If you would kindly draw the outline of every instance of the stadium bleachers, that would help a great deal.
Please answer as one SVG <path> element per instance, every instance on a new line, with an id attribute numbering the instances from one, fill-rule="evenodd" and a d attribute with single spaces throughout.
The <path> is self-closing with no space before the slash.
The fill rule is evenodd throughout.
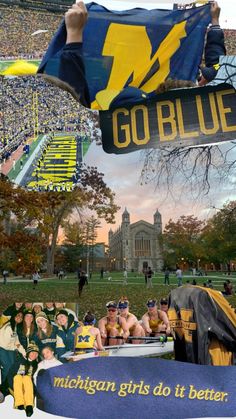
<path id="1" fill-rule="evenodd" d="M 43 56 L 54 33 L 58 27 L 63 16 L 65 7 L 72 4 L 72 0 L 0 0 L 0 19 L 1 23 L 0 30 L 1 43 L 0 54 L 0 60 L 5 60 L 23 58 L 29 59 L 34 58 L 39 59 Z M 18 80 L 13 87 L 11 79 L 3 83 L 0 79 L 0 103 L 1 107 L 0 118 L 0 158 L 3 159 L 24 141 L 27 136 L 32 135 L 32 107 L 29 102 L 32 101 L 32 85 L 26 83 Z M 40 132 L 45 132 L 47 121 L 51 120 L 56 123 L 60 117 L 51 96 L 51 91 L 49 88 L 47 96 L 44 92 L 45 99 L 50 105 L 51 109 L 49 111 L 49 106 L 45 107 L 46 112 L 43 114 L 43 104 L 39 100 L 41 108 L 40 113 L 40 121 L 39 126 Z M 226 47 L 228 55 L 236 55 L 236 30 L 226 29 L 225 34 Z M 64 107 L 73 105 L 74 109 L 76 109 L 74 102 L 67 98 L 67 102 Z M 48 32 L 41 33 L 36 36 L 32 36 L 33 33 L 42 29 Z M 63 96 L 61 100 L 63 106 L 66 95 L 62 92 Z M 40 96 L 40 82 L 36 82 L 39 90 L 39 98 Z"/>
<path id="2" fill-rule="evenodd" d="M 0 124 L 0 161 L 3 161 L 11 157 L 12 152 L 21 144 L 25 142 L 28 138 L 33 136 L 36 130 L 38 134 L 57 131 L 66 131 L 68 126 L 75 131 L 79 128 L 80 131 L 84 131 L 85 135 L 89 138 L 94 139 L 96 134 L 96 128 L 92 121 L 96 119 L 96 113 L 80 106 L 79 103 L 72 99 L 69 93 L 63 91 L 59 88 L 47 83 L 41 76 L 32 77 L 9 78 L 5 78 L 2 86 L 0 100 L 1 105 Z"/>

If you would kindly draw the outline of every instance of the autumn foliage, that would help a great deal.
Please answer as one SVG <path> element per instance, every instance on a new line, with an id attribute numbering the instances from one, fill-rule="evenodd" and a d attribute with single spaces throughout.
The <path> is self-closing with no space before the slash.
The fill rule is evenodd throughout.
<path id="1" fill-rule="evenodd" d="M 23 271 L 26 273 L 39 267 L 46 255 L 47 272 L 51 274 L 54 269 L 54 259 L 59 230 L 65 221 L 69 219 L 72 213 L 76 210 L 80 213 L 81 218 L 83 209 L 91 209 L 99 218 L 103 218 L 110 223 L 114 222 L 114 217 L 118 207 L 115 203 L 115 195 L 103 180 L 103 174 L 98 172 L 95 167 L 88 167 L 84 166 L 82 172 L 80 185 L 71 192 L 44 192 L 28 191 L 21 187 L 12 184 L 3 175 L 0 180 L 0 266 L 6 268 L 3 264 L 8 264 L 8 269 L 13 269 L 18 272 Z"/>

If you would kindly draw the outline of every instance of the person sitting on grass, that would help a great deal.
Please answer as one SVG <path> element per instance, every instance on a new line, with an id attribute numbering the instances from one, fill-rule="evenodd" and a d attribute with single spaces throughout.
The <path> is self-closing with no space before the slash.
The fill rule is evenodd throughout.
<path id="1" fill-rule="evenodd" d="M 232 295 L 233 295 L 233 286 L 230 280 L 226 280 L 228 281 L 225 281 L 223 285 L 224 287 L 224 291 L 222 291 L 222 294 L 227 296 Z"/>
<path id="2" fill-rule="evenodd" d="M 120 344 L 125 342 L 121 339 L 116 337 L 121 335 L 124 340 L 129 336 L 129 331 L 126 320 L 119 315 L 118 314 L 118 309 L 116 301 L 109 301 L 106 305 L 107 311 L 107 315 L 98 321 L 98 326 L 101 334 L 102 340 L 103 345 L 107 344 L 108 345 L 115 345 Z"/>
<path id="3" fill-rule="evenodd" d="M 129 302 L 127 298 L 128 297 L 123 297 L 119 300 L 118 304 L 118 308 L 120 317 L 125 319 L 126 320 L 127 328 L 128 326 L 130 336 L 141 337 L 145 337 L 144 329 L 143 329 L 135 315 L 129 312 Z M 142 340 L 132 340 L 132 343 L 137 344 L 142 343 Z"/>
<path id="4" fill-rule="evenodd" d="M 158 310 L 157 305 L 157 301 L 154 299 L 149 299 L 146 304 L 148 310 L 142 317 L 142 326 L 144 329 L 146 336 L 150 336 L 153 337 L 161 335 L 162 333 L 166 333 L 168 335 L 171 333 L 169 321 L 166 313 L 162 310 Z"/>
<path id="5" fill-rule="evenodd" d="M 95 316 L 89 310 L 85 315 L 83 319 L 84 324 L 78 327 L 75 332 L 74 347 L 75 353 L 77 353 L 85 350 L 85 351 L 97 349 L 98 350 L 104 350 L 102 343 L 100 331 L 97 327 L 94 326 L 96 322 Z"/>
<path id="6" fill-rule="evenodd" d="M 27 418 L 28 417 L 32 416 L 33 412 L 35 393 L 35 389 L 33 381 L 33 377 L 36 371 L 38 363 L 39 348 L 34 342 L 30 342 L 30 343 L 26 351 L 26 357 L 23 357 L 20 353 L 12 366 L 9 371 L 6 379 L 0 387 L 0 399 L 4 402 L 4 397 L 10 392 L 14 398 L 14 408 L 21 410 L 25 410 Z"/>

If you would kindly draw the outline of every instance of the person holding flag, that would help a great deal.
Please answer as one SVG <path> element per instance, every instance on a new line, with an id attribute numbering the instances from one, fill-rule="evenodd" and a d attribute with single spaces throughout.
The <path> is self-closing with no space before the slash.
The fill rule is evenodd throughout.
<path id="1" fill-rule="evenodd" d="M 87 107 L 91 107 L 89 88 L 86 78 L 82 47 L 83 47 L 83 32 L 87 21 L 88 13 L 85 4 L 81 1 L 77 1 L 65 14 L 66 39 L 65 44 L 59 55 L 59 67 L 57 72 L 57 76 L 60 82 L 56 82 L 54 77 L 46 76 L 48 80 L 54 82 L 62 88 L 68 91 L 83 105 Z M 219 59 L 220 55 L 225 55 L 224 33 L 219 24 L 220 9 L 217 2 L 213 1 L 210 6 L 211 20 L 211 26 L 207 33 L 207 40 L 205 48 L 205 66 L 201 68 L 198 85 L 203 86 L 214 79 L 219 68 Z M 151 98 L 157 94 L 156 91 L 160 85 L 156 85 L 152 92 L 147 93 L 140 88 L 129 85 L 122 89 L 117 90 L 117 96 L 104 99 L 109 108 L 117 107 L 126 103 L 134 103 L 144 98 Z M 54 55 L 54 50 L 55 42 L 61 35 L 62 40 L 62 33 L 58 31 L 58 36 L 49 47 L 48 52 L 39 67 L 39 73 L 50 73 L 50 64 L 47 70 L 47 64 Z M 182 81 L 186 87 L 186 80 L 177 80 L 176 78 L 177 88 L 181 87 L 180 81 Z M 105 89 L 104 93 L 108 95 L 113 95 L 112 91 Z M 174 84 L 169 88 L 175 88 Z M 101 109 L 107 109 L 102 106 Z M 191 86 L 195 85 L 192 82 Z M 101 96 L 99 91 L 99 98 Z"/>

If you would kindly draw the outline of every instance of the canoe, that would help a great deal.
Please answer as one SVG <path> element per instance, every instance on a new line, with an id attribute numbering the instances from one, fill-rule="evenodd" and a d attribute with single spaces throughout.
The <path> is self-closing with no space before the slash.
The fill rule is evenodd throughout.
<path id="1" fill-rule="evenodd" d="M 154 341 L 150 342 L 138 344 L 126 344 L 110 346 L 106 346 L 103 351 L 99 351 L 85 352 L 85 351 L 75 355 L 74 352 L 68 352 L 63 355 L 65 359 L 76 361 L 84 359 L 110 356 L 117 357 L 142 357 L 161 356 L 167 354 L 172 353 L 174 349 L 174 345 L 173 341 L 159 342 Z"/>

